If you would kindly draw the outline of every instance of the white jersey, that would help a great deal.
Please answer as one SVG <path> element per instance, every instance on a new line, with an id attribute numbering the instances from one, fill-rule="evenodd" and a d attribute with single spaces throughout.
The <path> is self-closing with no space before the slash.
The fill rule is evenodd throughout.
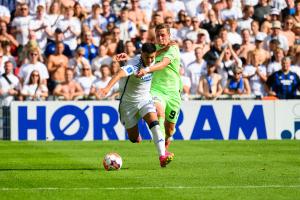
<path id="1" fill-rule="evenodd" d="M 127 77 L 122 78 L 119 83 L 120 89 L 121 102 L 130 102 L 135 103 L 147 101 L 152 99 L 151 96 L 150 92 L 152 76 L 150 73 L 140 78 L 135 77 L 135 75 L 139 70 L 139 69 L 147 67 L 144 64 L 140 55 L 135 56 L 135 57 L 128 61 L 127 65 L 122 67 L 121 69 L 126 73 Z M 151 65 L 154 64 L 153 62 Z"/>
<path id="2" fill-rule="evenodd" d="M 256 69 L 255 67 L 251 65 L 246 65 L 243 72 L 243 75 L 248 76 L 249 76 L 249 81 L 252 92 L 254 95 L 265 96 L 266 94 L 265 88 L 264 87 L 264 83 L 256 73 Z M 263 65 L 259 65 L 258 68 L 259 72 L 265 76 L 267 75 L 267 70 L 265 66 Z"/>

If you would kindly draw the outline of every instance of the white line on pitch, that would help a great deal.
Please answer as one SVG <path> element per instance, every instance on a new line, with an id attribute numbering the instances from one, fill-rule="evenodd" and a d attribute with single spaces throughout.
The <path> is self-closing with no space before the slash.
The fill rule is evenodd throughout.
<path id="1" fill-rule="evenodd" d="M 7 191 L 36 190 L 143 190 L 164 189 L 249 189 L 270 188 L 300 188 L 300 185 L 256 185 L 228 186 L 223 186 L 219 185 L 221 186 L 168 186 L 164 187 L 164 186 L 160 187 L 156 186 L 154 187 L 148 186 L 150 187 L 91 187 L 63 188 L 55 187 L 27 188 L 0 188 L 0 191 Z"/>

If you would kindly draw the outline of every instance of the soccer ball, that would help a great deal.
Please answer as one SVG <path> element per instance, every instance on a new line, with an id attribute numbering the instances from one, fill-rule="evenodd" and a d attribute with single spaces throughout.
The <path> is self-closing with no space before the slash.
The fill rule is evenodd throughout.
<path id="1" fill-rule="evenodd" d="M 122 166 L 122 159 L 120 155 L 116 153 L 109 153 L 107 154 L 106 154 L 103 160 L 103 165 L 106 171 L 107 169 L 107 171 L 114 170 L 120 170 Z"/>

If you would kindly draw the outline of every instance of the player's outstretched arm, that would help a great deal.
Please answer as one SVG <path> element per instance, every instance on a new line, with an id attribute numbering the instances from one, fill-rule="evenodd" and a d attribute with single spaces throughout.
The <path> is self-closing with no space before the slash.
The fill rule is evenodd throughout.
<path id="1" fill-rule="evenodd" d="M 105 88 L 102 88 L 98 91 L 104 96 L 106 96 L 113 86 L 122 78 L 127 76 L 127 75 L 123 69 L 119 70 L 117 74 L 114 76 L 113 77 L 109 82 Z"/>
<path id="2" fill-rule="evenodd" d="M 139 78 L 147 74 L 148 73 L 150 73 L 156 71 L 161 70 L 168 66 L 171 62 L 169 58 L 165 57 L 164 56 L 163 60 L 150 67 L 147 67 L 143 69 L 140 69 L 136 76 L 137 77 Z"/>

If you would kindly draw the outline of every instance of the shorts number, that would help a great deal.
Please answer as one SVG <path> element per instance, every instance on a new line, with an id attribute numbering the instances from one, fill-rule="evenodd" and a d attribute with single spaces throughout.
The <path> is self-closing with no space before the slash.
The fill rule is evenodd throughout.
<path id="1" fill-rule="evenodd" d="M 170 120 L 171 119 L 174 119 L 176 115 L 176 112 L 172 110 L 169 115 Z"/>

